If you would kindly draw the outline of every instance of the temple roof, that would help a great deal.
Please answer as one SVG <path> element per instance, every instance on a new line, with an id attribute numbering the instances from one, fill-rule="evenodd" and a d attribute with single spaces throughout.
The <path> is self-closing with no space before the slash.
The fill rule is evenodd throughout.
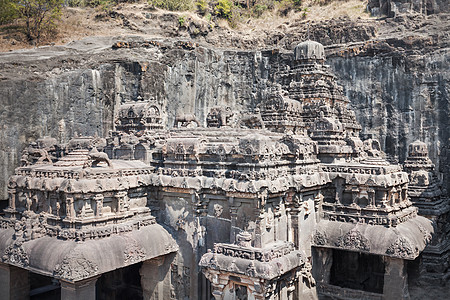
<path id="1" fill-rule="evenodd" d="M 133 264 L 177 251 L 176 243 L 168 232 L 161 225 L 153 224 L 125 233 L 112 235 L 108 237 L 99 239 L 92 239 L 80 242 L 73 240 L 65 240 L 47 236 L 23 242 L 19 242 L 13 239 L 14 233 L 14 228 L 0 230 L 0 253 L 4 253 L 2 261 L 31 271 L 67 281 L 74 282 L 82 280 Z"/>
<path id="2" fill-rule="evenodd" d="M 295 60 L 324 60 L 326 59 L 323 45 L 317 42 L 309 40 L 302 42 L 297 45 L 294 50 L 294 56 Z"/>
<path id="3" fill-rule="evenodd" d="M 394 227 L 387 227 L 364 224 L 334 221 L 322 220 L 317 224 L 315 235 L 313 237 L 313 245 L 319 247 L 341 249 L 372 254 L 401 258 L 402 259 L 414 260 L 420 254 L 431 239 L 431 235 L 434 231 L 431 221 L 421 216 L 416 216 Z"/>

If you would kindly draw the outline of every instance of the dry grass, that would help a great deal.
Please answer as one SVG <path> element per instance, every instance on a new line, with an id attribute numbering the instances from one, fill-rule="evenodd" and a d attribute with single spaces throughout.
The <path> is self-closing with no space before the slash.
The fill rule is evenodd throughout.
<path id="1" fill-rule="evenodd" d="M 317 4 L 317 1 L 309 0 L 310 1 L 305 1 L 304 6 L 309 7 L 306 19 L 311 20 L 324 20 L 336 18 L 343 16 L 347 16 L 351 19 L 355 19 L 360 18 L 366 19 L 370 18 L 369 14 L 366 11 L 367 1 L 354 0 L 344 1 L 346 0 L 338 1 L 333 1 L 328 4 L 322 5 Z"/>
<path id="2" fill-rule="evenodd" d="M 255 19 L 256 18 L 242 20 L 237 29 L 248 33 L 263 30 L 268 30 L 276 28 L 286 23 L 299 20 L 310 21 L 320 21 L 334 19 L 345 16 L 353 20 L 360 18 L 363 19 L 368 19 L 372 17 L 366 12 L 367 1 L 355 0 L 341 0 L 327 1 L 330 3 L 323 3 L 326 1 L 318 0 L 307 0 L 303 2 L 303 6 L 301 11 L 292 11 L 285 17 L 281 16 L 276 10 L 272 11 L 268 11 L 259 18 Z"/>
<path id="3" fill-rule="evenodd" d="M 308 10 L 297 11 L 293 11 L 285 17 L 280 16 L 276 11 L 267 11 L 259 18 L 241 18 L 240 23 L 234 28 L 229 28 L 228 23 L 224 20 L 219 20 L 217 24 L 221 27 L 226 27 L 244 34 L 250 34 L 273 29 L 288 22 L 299 20 L 312 20 L 316 21 L 337 18 L 343 16 L 347 16 L 351 19 L 361 18 L 366 19 L 370 17 L 365 11 L 367 0 L 363 1 L 357 0 L 332 0 L 327 5 L 322 2 L 330 0 L 305 0 L 302 6 Z M 122 26 L 120 18 L 95 18 L 102 12 L 100 8 L 84 8 L 68 8 L 64 9 L 62 17 L 56 24 L 58 29 L 56 32 L 51 32 L 42 38 L 40 45 L 47 45 L 51 44 L 60 45 L 89 36 L 107 36 L 127 34 L 137 34 Z M 20 27 L 24 25 L 18 22 L 14 24 L 0 26 L 0 50 L 1 52 L 25 48 L 31 48 L 36 45 L 30 45 L 25 36 L 20 30 Z M 143 14 L 146 10 L 147 5 L 145 1 L 141 3 L 127 4 L 122 4 L 114 9 L 125 14 L 131 14 L 139 18 L 144 19 Z M 203 18 L 192 12 L 172 12 L 177 15 L 183 15 L 195 19 Z M 163 10 L 158 13 L 166 13 Z M 157 31 L 157 27 L 152 29 Z"/>

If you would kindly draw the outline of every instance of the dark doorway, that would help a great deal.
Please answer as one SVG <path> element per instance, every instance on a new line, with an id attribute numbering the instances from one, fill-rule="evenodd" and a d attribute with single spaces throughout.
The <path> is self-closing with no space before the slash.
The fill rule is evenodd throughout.
<path id="1" fill-rule="evenodd" d="M 236 300 L 246 300 L 248 299 L 247 288 L 247 287 L 242 285 L 236 284 L 235 285 L 235 290 Z"/>
<path id="2" fill-rule="evenodd" d="M 383 293 L 384 278 L 385 268 L 382 256 L 372 255 L 355 252 L 339 250 L 333 249 L 333 263 L 331 269 L 331 274 L 330 283 L 340 287 L 366 291 L 376 293 Z"/>
<path id="3" fill-rule="evenodd" d="M 58 281 L 50 277 L 30 272 L 29 271 L 30 289 L 30 300 L 60 300 L 61 296 L 61 291 L 60 286 Z"/>
<path id="4" fill-rule="evenodd" d="M 117 300 L 121 299 L 132 300 L 142 300 L 143 297 L 139 271 L 143 263 L 138 263 L 124 268 L 121 268 L 104 274 L 97 280 L 96 287 L 96 300 Z"/>

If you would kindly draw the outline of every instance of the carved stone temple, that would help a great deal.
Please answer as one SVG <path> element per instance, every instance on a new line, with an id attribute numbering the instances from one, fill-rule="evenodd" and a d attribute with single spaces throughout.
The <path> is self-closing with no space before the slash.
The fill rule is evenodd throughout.
<path id="1" fill-rule="evenodd" d="M 7 299 L 62 299 L 290 299 L 409 299 L 408 283 L 412 278 L 436 283 L 448 276 L 449 252 L 449 200 L 443 197 L 439 180 L 424 143 L 417 141 L 410 146 L 405 166 L 388 163 L 377 140 L 360 140 L 361 128 L 341 88 L 325 62 L 324 46 L 307 40 L 297 45 L 293 54 L 292 64 L 281 68 L 261 103 L 251 111 L 240 113 L 229 107 L 209 107 L 203 120 L 194 115 L 177 115 L 174 123 L 168 125 L 168 113 L 160 100 L 127 99 L 116 112 L 115 130 L 106 137 L 76 137 L 63 146 L 51 138 L 42 138 L 24 150 L 21 163 L 9 183 L 9 205 L 0 220 L 0 299 Z"/>

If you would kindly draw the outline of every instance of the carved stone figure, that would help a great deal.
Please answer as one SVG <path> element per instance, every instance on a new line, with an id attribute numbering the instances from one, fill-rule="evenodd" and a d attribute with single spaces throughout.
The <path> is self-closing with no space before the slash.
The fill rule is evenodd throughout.
<path id="1" fill-rule="evenodd" d="M 182 127 L 189 127 L 193 125 L 191 124 L 195 124 L 197 126 L 195 127 L 200 127 L 200 123 L 197 119 L 195 115 L 191 114 L 178 114 L 175 118 L 175 122 L 174 126 L 179 128 Z"/>
<path id="2" fill-rule="evenodd" d="M 89 152 L 89 156 L 90 160 L 87 161 L 84 167 L 97 167 L 99 163 L 104 162 L 106 163 L 108 167 L 112 168 L 113 167 L 111 162 L 107 154 L 103 152 L 98 152 L 98 151 L 95 147 Z"/>

